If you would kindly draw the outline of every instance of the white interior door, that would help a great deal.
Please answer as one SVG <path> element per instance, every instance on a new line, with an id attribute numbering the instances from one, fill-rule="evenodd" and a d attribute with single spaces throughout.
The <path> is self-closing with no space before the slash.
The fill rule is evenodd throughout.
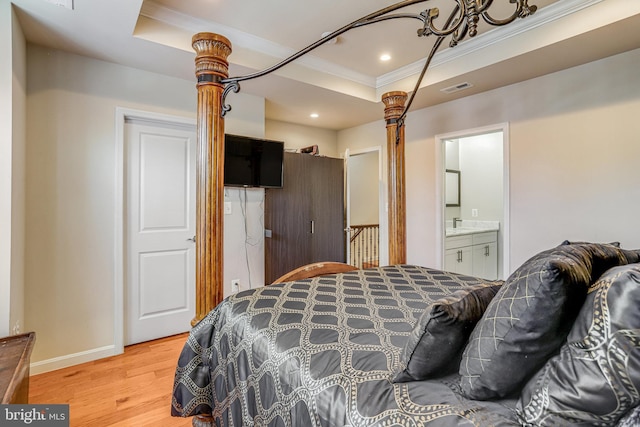
<path id="1" fill-rule="evenodd" d="M 126 198 L 125 209 L 125 269 L 126 273 L 125 290 L 125 345 L 151 340 L 187 331 L 194 316 L 195 286 L 195 160 L 196 138 L 195 129 L 181 125 L 128 121 L 125 125 Z"/>

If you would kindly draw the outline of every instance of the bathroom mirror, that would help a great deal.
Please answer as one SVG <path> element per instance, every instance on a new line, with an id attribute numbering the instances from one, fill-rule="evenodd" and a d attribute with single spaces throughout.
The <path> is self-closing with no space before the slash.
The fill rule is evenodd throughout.
<path id="1" fill-rule="evenodd" d="M 446 169 L 445 178 L 445 197 L 446 207 L 460 207 L 460 170 Z"/>

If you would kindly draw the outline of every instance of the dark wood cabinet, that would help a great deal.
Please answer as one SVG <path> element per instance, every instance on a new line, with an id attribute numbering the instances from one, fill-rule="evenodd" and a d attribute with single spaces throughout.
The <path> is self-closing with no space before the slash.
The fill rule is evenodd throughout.
<path id="1" fill-rule="evenodd" d="M 271 283 L 280 276 L 296 268 L 313 262 L 328 261 L 345 262 L 344 205 L 344 164 L 342 159 L 315 156 L 307 154 L 284 153 L 283 189 L 267 189 L 265 195 L 265 282 Z"/>

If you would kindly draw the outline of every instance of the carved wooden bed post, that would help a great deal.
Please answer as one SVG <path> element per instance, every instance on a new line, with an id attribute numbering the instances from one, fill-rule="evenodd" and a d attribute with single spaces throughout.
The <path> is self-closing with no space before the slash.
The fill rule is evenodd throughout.
<path id="1" fill-rule="evenodd" d="M 224 161 L 224 119 L 222 115 L 222 95 L 225 87 L 219 81 L 228 77 L 228 63 L 227 58 L 231 52 L 231 44 L 227 38 L 213 33 L 198 33 L 193 36 L 192 45 L 196 53 L 195 61 L 198 93 L 197 110 L 197 137 L 196 242 L 196 315 L 192 322 L 193 326 L 199 321 L 223 299 L 223 245 Z"/>
<path id="2" fill-rule="evenodd" d="M 398 121 L 404 110 L 404 105 L 407 99 L 407 93 L 401 91 L 387 92 L 382 96 L 382 100 L 385 105 L 385 117 L 387 133 L 388 195 L 388 215 L 389 265 L 406 263 L 406 206 L 405 183 L 404 148 L 405 142 L 404 123 Z"/>

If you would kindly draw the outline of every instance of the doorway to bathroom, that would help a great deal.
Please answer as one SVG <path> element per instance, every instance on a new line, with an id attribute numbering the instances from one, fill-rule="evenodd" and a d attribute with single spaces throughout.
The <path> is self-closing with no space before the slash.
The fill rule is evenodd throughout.
<path id="1" fill-rule="evenodd" d="M 436 136 L 437 157 L 436 168 L 438 228 L 436 233 L 438 244 L 437 254 L 442 269 L 489 279 L 503 279 L 509 275 L 509 234 L 508 123 L 495 125 Z"/>

